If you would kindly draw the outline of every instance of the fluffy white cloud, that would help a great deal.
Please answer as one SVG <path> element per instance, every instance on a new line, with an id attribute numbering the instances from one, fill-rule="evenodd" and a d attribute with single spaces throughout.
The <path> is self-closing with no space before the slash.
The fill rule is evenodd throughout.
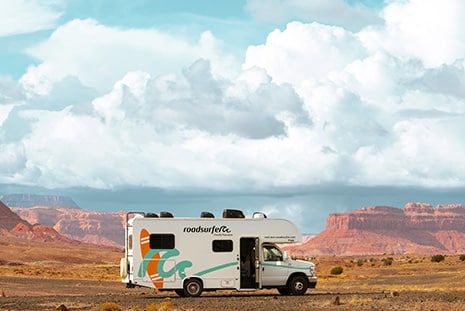
<path id="1" fill-rule="evenodd" d="M 143 70 L 155 76 L 170 73 L 178 73 L 184 68 L 200 57 L 206 57 L 213 61 L 214 73 L 220 75 L 228 75 L 234 59 L 226 55 L 219 57 L 218 52 L 221 48 L 221 43 L 209 33 L 202 34 L 197 42 L 178 37 L 153 29 L 121 29 L 108 27 L 100 24 L 94 20 L 74 20 L 56 29 L 49 39 L 27 50 L 29 54 L 40 61 L 39 65 L 28 68 L 27 72 L 21 79 L 24 87 L 33 93 L 46 94 L 52 89 L 54 83 L 70 75 L 78 78 L 84 85 L 95 88 L 100 91 L 106 91 L 112 88 L 113 83 L 130 71 Z"/>
<path id="2" fill-rule="evenodd" d="M 373 50 L 383 49 L 400 58 L 418 58 L 428 67 L 435 67 L 445 64 L 453 63 L 456 59 L 465 57 L 465 2 L 458 0 L 411 0 L 391 2 L 384 10 L 383 14 L 385 21 L 385 25 L 368 28 L 361 32 L 361 37 L 367 46 Z"/>
<path id="3" fill-rule="evenodd" d="M 8 36 L 18 34 L 34 32 L 41 30 L 54 28 L 62 13 L 59 9 L 62 5 L 60 0 L 17 0 L 13 1 L 0 1 L 0 36 Z"/>
<path id="4" fill-rule="evenodd" d="M 264 44 L 249 47 L 241 70 L 221 49 L 221 44 L 209 33 L 204 33 L 198 42 L 192 42 L 153 30 L 124 30 L 111 28 L 90 20 L 75 20 L 57 29 L 48 41 L 30 50 L 42 63 L 30 69 L 17 86 L 0 79 L 0 112 L 4 113 L 1 132 L 0 181 L 25 183 L 36 181 L 45 186 L 85 186 L 108 188 L 125 185 L 190 188 L 195 187 L 234 190 L 305 186 L 326 183 L 368 185 L 465 186 L 465 145 L 463 141 L 465 104 L 465 82 L 464 53 L 460 44 L 464 38 L 457 26 L 461 21 L 440 11 L 434 22 L 446 30 L 455 30 L 443 37 L 433 31 L 430 42 L 424 39 L 426 34 L 406 21 L 420 2 L 412 0 L 404 3 L 391 2 L 384 11 L 386 24 L 354 32 L 340 27 L 292 22 L 283 30 L 272 31 Z M 424 53 L 425 43 L 432 48 L 442 43 L 450 49 L 446 53 L 435 48 L 431 54 Z M 428 0 L 419 12 L 425 14 L 439 3 Z M 422 14 L 416 21 L 426 23 Z M 395 48 L 393 39 L 403 43 Z M 29 91 L 29 97 L 25 98 L 23 87 Z"/>
<path id="5" fill-rule="evenodd" d="M 276 30 L 269 34 L 265 44 L 248 47 L 244 69 L 256 66 L 264 68 L 277 83 L 290 83 L 296 85 L 305 80 L 320 79 L 325 77 L 333 72 L 341 70 L 350 63 L 367 55 L 363 46 L 354 34 L 339 27 L 322 25 L 317 23 L 307 24 L 299 22 L 291 22 L 284 31 Z"/>

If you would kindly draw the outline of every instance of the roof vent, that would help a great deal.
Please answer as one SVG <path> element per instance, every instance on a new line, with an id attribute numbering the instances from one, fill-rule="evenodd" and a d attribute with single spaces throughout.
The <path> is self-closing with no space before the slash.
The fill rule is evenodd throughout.
<path id="1" fill-rule="evenodd" d="M 160 218 L 172 218 L 174 217 L 172 213 L 164 211 L 163 211 L 161 212 L 160 213 Z"/>
<path id="2" fill-rule="evenodd" d="M 253 214 L 253 218 L 261 219 L 266 218 L 267 218 L 266 214 L 262 212 L 254 212 Z"/>
<path id="3" fill-rule="evenodd" d="M 201 216 L 199 217 L 204 218 L 215 218 L 214 214 L 210 212 L 201 212 Z"/>
<path id="4" fill-rule="evenodd" d="M 159 216 L 155 213 L 147 213 L 146 212 L 145 217 L 150 218 L 158 218 Z"/>
<path id="5" fill-rule="evenodd" d="M 238 210 L 229 209 L 225 209 L 223 212 L 223 218 L 245 218 L 245 217 L 242 211 Z"/>

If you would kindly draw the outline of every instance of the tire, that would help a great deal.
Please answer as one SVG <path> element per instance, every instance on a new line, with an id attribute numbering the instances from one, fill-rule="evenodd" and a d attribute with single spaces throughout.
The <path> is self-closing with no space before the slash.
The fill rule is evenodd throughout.
<path id="1" fill-rule="evenodd" d="M 291 278 L 288 284 L 288 289 L 292 295 L 304 295 L 306 292 L 308 288 L 308 283 L 306 277 L 305 277 L 301 275 L 298 275 Z"/>
<path id="2" fill-rule="evenodd" d="M 175 292 L 178 296 L 183 297 L 185 297 L 184 290 L 182 289 L 176 289 Z"/>
<path id="3" fill-rule="evenodd" d="M 279 287 L 281 288 L 277 288 L 278 292 L 282 295 L 290 295 L 290 292 L 288 288 L 286 287 Z"/>
<path id="4" fill-rule="evenodd" d="M 201 281 L 197 279 L 188 279 L 190 280 L 186 280 L 184 284 L 183 292 L 186 297 L 196 297 L 200 296 L 203 290 L 203 287 Z"/>

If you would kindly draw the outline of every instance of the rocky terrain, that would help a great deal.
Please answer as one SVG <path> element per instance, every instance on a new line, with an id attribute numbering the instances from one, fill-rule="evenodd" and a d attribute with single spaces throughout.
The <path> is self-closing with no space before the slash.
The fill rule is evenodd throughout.
<path id="1" fill-rule="evenodd" d="M 13 212 L 4 204 L 0 200 L 0 232 L 3 237 L 17 238 L 30 241 L 51 242 L 56 242 L 73 243 L 74 241 L 60 234 L 52 228 L 41 224 L 32 225 L 18 216 Z"/>
<path id="2" fill-rule="evenodd" d="M 293 253 L 300 256 L 331 255 L 397 254 L 465 254 L 465 205 L 455 204 L 433 206 L 425 203 L 408 203 L 402 208 L 383 206 L 364 207 L 350 212 L 332 214 L 328 216 L 325 230 L 319 234 L 306 239 L 300 244 L 287 247 Z M 124 244 L 124 230 L 125 212 L 104 212 L 84 210 L 78 207 L 71 198 L 55 196 L 10 195 L 1 197 L 18 206 L 9 206 L 20 218 L 4 211 L 10 217 L 0 216 L 0 224 L 14 235 L 28 237 L 41 236 L 40 232 L 50 230 L 46 235 L 52 236 L 54 232 L 69 239 L 88 243 L 123 248 Z M 34 205 L 34 201 L 48 205 Z M 59 206 L 65 203 L 69 206 Z M 41 239 L 45 239 L 43 233 Z"/>
<path id="3" fill-rule="evenodd" d="M 15 207 L 11 208 L 15 213 L 28 222 L 34 224 L 41 224 L 52 227 L 61 234 L 71 239 L 77 240 L 82 242 L 117 247 L 124 247 L 124 230 L 125 212 L 102 212 L 85 210 L 78 208 L 47 206 L 35 206 L 30 208 L 21 208 Z"/>
<path id="4" fill-rule="evenodd" d="M 294 253 L 304 255 L 321 255 L 325 254 L 342 255 L 377 254 L 458 254 L 465 253 L 465 206 L 460 204 L 440 205 L 434 207 L 430 204 L 418 203 L 408 203 L 402 208 L 383 206 L 374 206 L 367 208 L 361 208 L 351 212 L 331 214 L 327 219 L 325 230 L 305 243 L 291 248 Z"/>
<path id="5" fill-rule="evenodd" d="M 3 221 L 8 222 L 17 223 L 19 218 L 23 221 L 24 227 L 20 230 L 16 228 L 24 234 L 27 228 L 50 228 L 68 239 L 80 241 L 86 243 L 115 247 L 124 248 L 124 212 L 104 212 L 85 210 L 80 208 L 70 197 L 50 195 L 18 194 L 11 194 L 9 195 L 0 195 L 0 200 L 14 212 L 19 216 L 19 217 L 12 217 L 10 221 L 5 217 Z"/>

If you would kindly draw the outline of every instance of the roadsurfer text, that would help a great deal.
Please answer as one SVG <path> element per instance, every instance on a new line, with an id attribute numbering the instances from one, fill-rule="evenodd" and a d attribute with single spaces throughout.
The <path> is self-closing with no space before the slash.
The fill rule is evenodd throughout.
<path id="1" fill-rule="evenodd" d="M 185 227 L 183 228 L 183 232 L 188 233 L 209 233 L 213 234 L 224 233 L 231 233 L 231 231 L 228 227 L 223 225 L 218 227 L 214 225 L 215 226 L 207 227 L 203 226 L 189 227 Z"/>

